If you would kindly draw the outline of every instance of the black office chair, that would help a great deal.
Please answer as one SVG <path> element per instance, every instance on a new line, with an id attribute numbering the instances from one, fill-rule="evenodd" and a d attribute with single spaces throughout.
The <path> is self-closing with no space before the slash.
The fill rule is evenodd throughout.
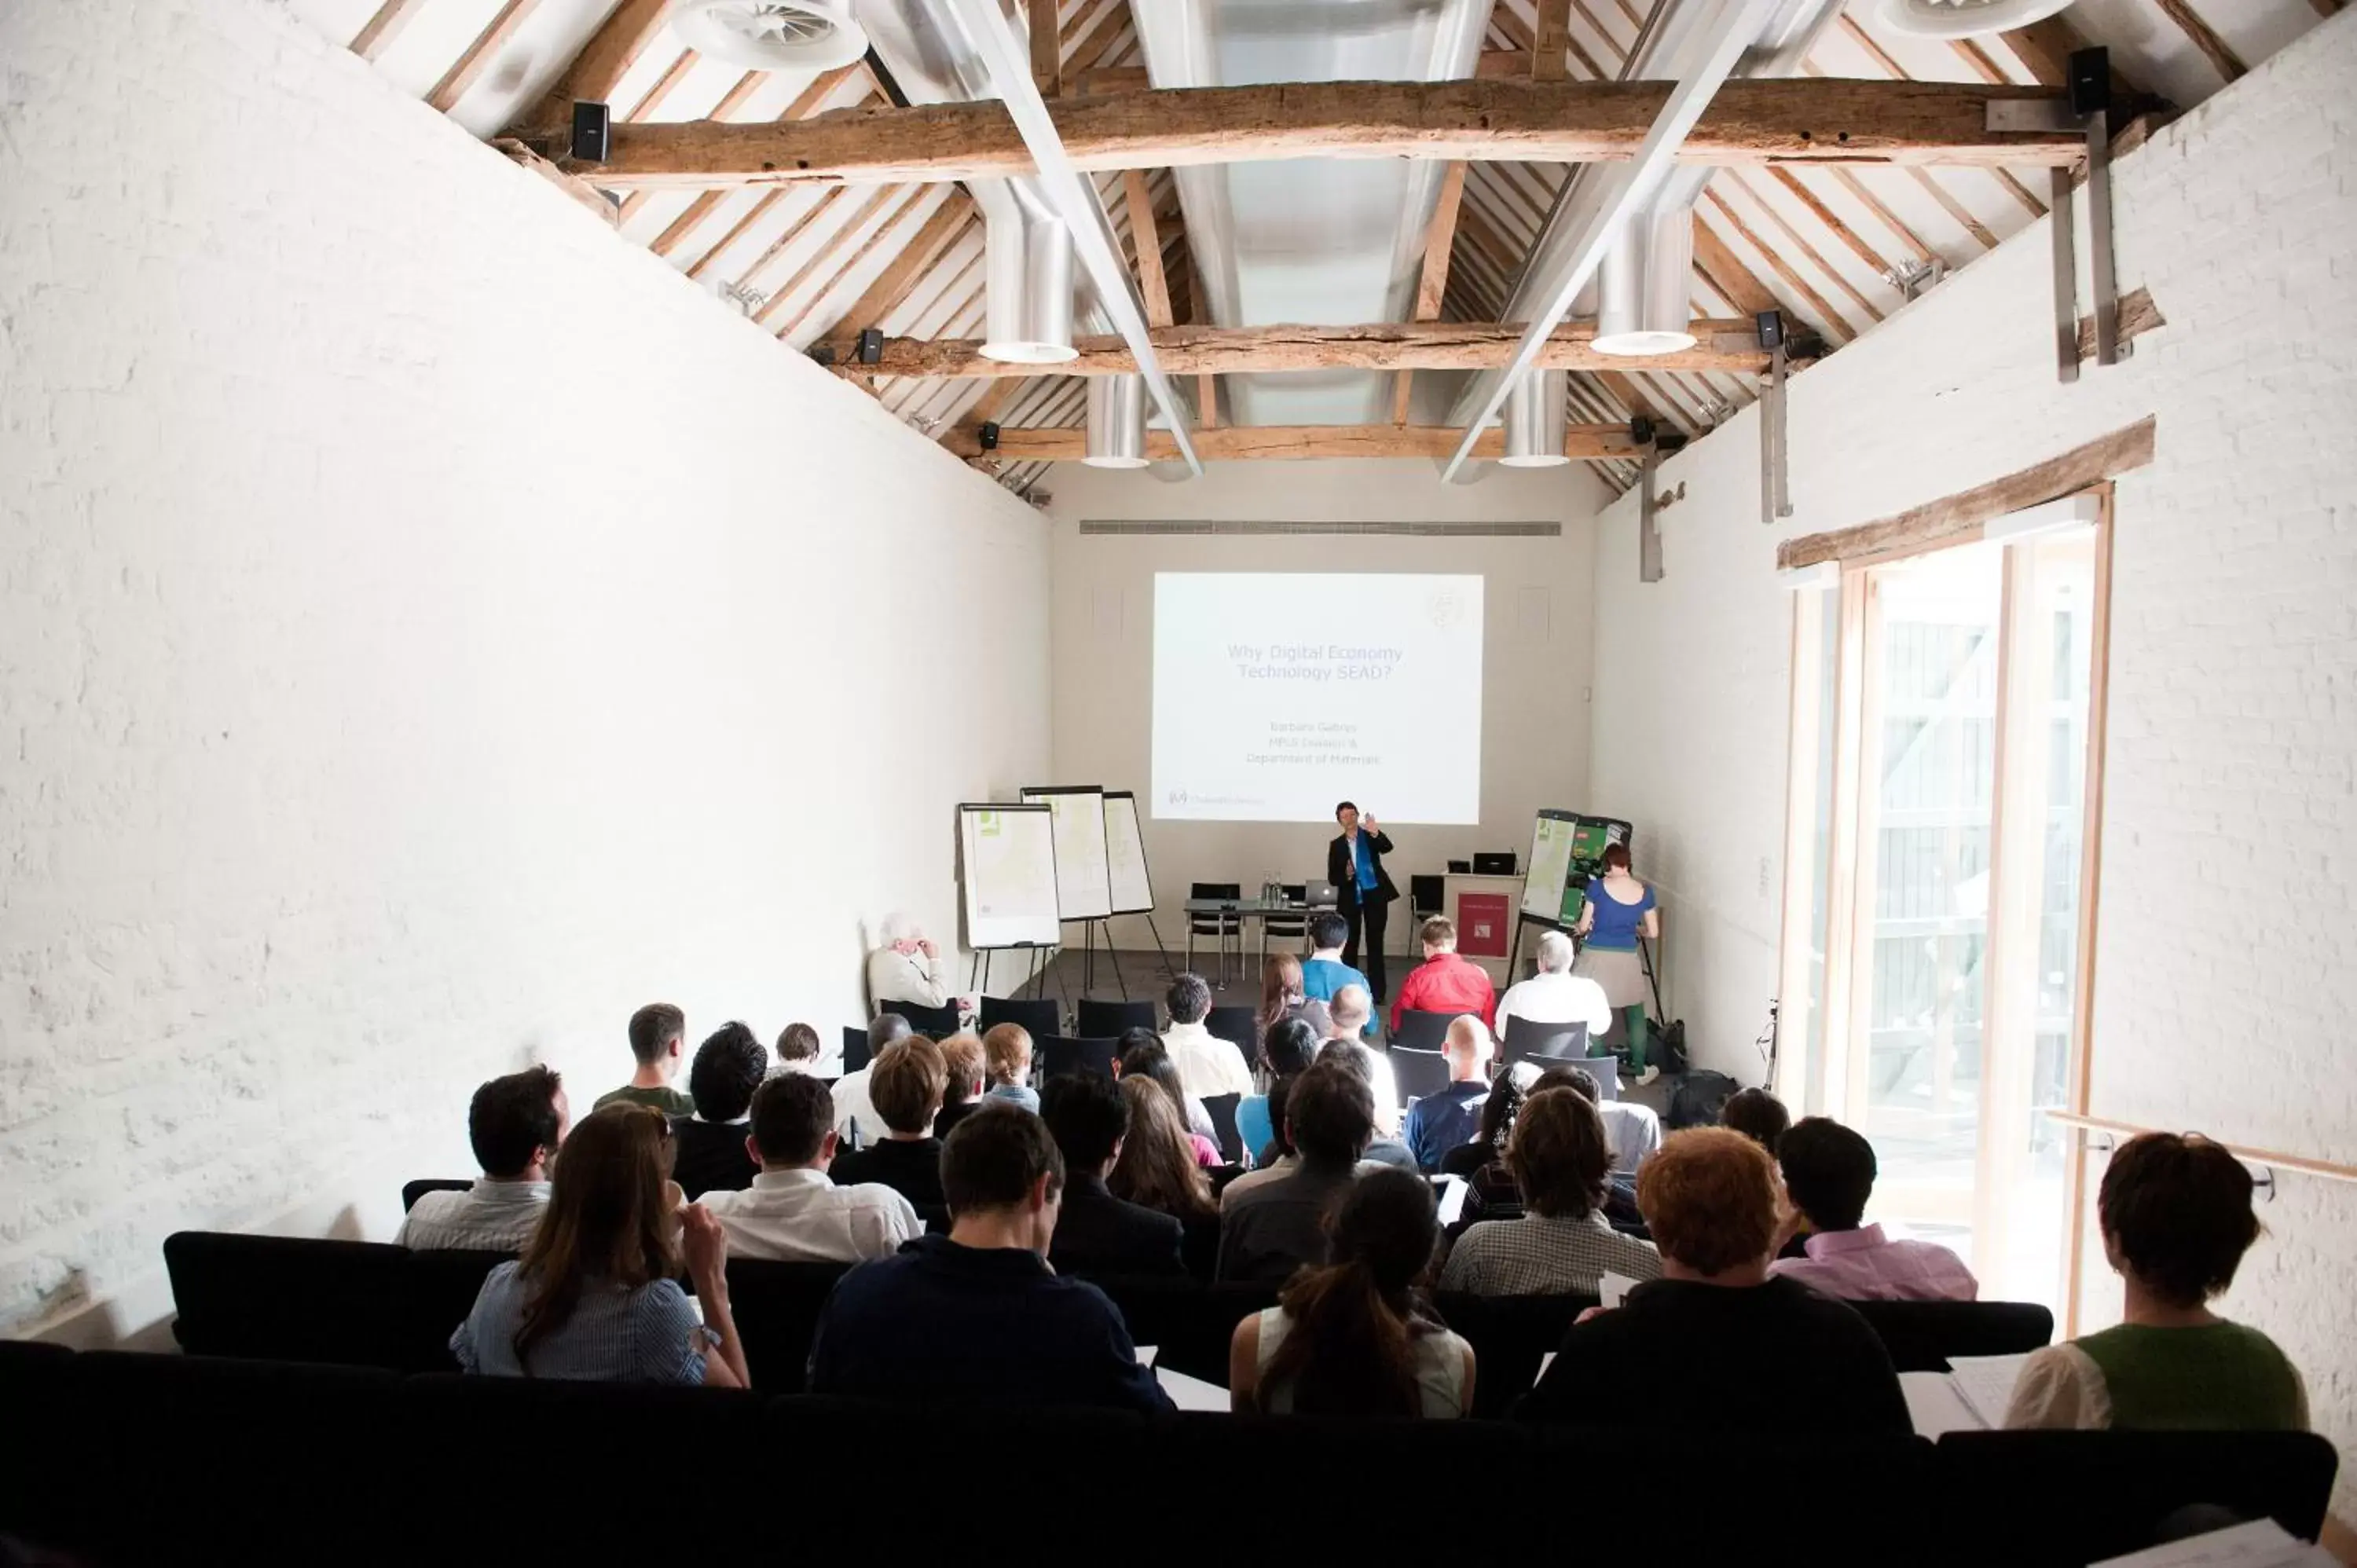
<path id="1" fill-rule="evenodd" d="M 1157 1020 L 1154 1003 L 1147 1001 L 1105 1001 L 1084 997 L 1078 1002 L 1074 1027 L 1080 1038 L 1116 1038 L 1129 1029 L 1136 1027 L 1157 1031 Z"/>
<path id="2" fill-rule="evenodd" d="M 985 1032 L 1001 1023 L 1012 1023 L 1024 1028 L 1035 1040 L 1060 1033 L 1062 1025 L 1058 1005 L 1054 1001 L 1046 999 L 1027 1000 L 985 996 L 980 1001 L 978 1027 Z"/>
<path id="3" fill-rule="evenodd" d="M 1233 940 L 1235 959 L 1241 963 L 1243 918 L 1240 915 L 1223 912 L 1189 913 L 1187 926 L 1186 967 L 1192 972 L 1195 939 L 1200 936 L 1212 939 L 1219 966 L 1217 986 L 1228 984 L 1230 944 Z M 1241 884 L 1198 882 L 1190 884 L 1189 900 L 1241 900 Z"/>
<path id="4" fill-rule="evenodd" d="M 1449 1026 L 1458 1015 L 1430 1012 L 1411 1009 L 1402 1012 L 1399 1028 L 1391 1034 L 1389 1042 L 1395 1049 L 1402 1047 L 1415 1050 L 1437 1052 L 1445 1044 Z"/>
<path id="5" fill-rule="evenodd" d="M 1207 1032 L 1235 1046 L 1243 1055 L 1248 1068 L 1256 1063 L 1259 1057 L 1257 1009 L 1250 1005 L 1229 1004 L 1211 1007 L 1204 1021 Z"/>
<path id="6" fill-rule="evenodd" d="M 1116 1037 L 1049 1036 L 1034 1041 L 1043 1081 L 1066 1073 L 1087 1072 L 1109 1079 L 1114 1076 L 1114 1068 L 1119 1055 L 1119 1042 Z"/>
<path id="7" fill-rule="evenodd" d="M 1397 1089 L 1404 1107 L 1411 1101 L 1428 1097 L 1444 1090 L 1450 1081 L 1450 1069 L 1445 1056 L 1440 1051 L 1418 1049 L 1395 1045 L 1389 1053 Z"/>
<path id="8" fill-rule="evenodd" d="M 820 1313 L 835 1283 L 850 1267 L 844 1263 L 731 1258 L 726 1267 L 733 1316 L 739 1330 L 755 1388 L 769 1394 L 799 1394 L 804 1390 L 806 1368 Z"/>
<path id="9" fill-rule="evenodd" d="M 1445 906 L 1445 878 L 1437 875 L 1412 875 L 1409 879 L 1410 918 L 1405 922 L 1406 945 L 1404 951 L 1411 960 L 1418 955 L 1415 935 L 1416 929 L 1425 918 L 1443 912 Z"/>
<path id="10" fill-rule="evenodd" d="M 174 1337 L 188 1355 L 345 1364 L 404 1369 L 413 1347 L 405 1315 L 410 1252 L 399 1246 L 348 1240 L 184 1231 L 167 1237 L 162 1248 L 175 1302 Z"/>
<path id="11" fill-rule="evenodd" d="M 1535 1023 L 1517 1015 L 1509 1017 L 1501 1044 L 1500 1061 L 1501 1066 L 1526 1059 L 1552 1063 L 1585 1061 L 1588 1055 L 1588 1025 L 1584 1021 L 1564 1024 Z"/>
<path id="12" fill-rule="evenodd" d="M 1238 1092 L 1204 1096 L 1201 1101 L 1213 1126 L 1216 1141 L 1226 1163 L 1239 1164 L 1243 1156 L 1243 1144 L 1237 1122 L 1237 1112 L 1242 1097 Z"/>
<path id="13" fill-rule="evenodd" d="M 414 1251 L 407 1268 L 405 1316 L 408 1348 L 403 1358 L 404 1369 L 414 1373 L 455 1372 L 458 1369 L 448 1343 L 455 1328 L 468 1316 L 489 1273 L 515 1255 L 499 1251 L 455 1250 Z"/>
<path id="14" fill-rule="evenodd" d="M 1477 1371 L 1474 1417 L 1503 1418 L 1516 1400 L 1535 1383 L 1544 1358 L 1557 1350 L 1579 1313 L 1599 1304 L 1595 1295 L 1482 1296 L 1453 1292 L 1435 1294 L 1432 1305 L 1445 1324 L 1469 1343 L 1475 1353 Z"/>
<path id="15" fill-rule="evenodd" d="M 961 1025 L 955 1005 L 929 1006 L 904 1001 L 889 1000 L 877 1004 L 877 1014 L 895 1014 L 906 1019 L 914 1032 L 938 1040 L 958 1033 Z"/>
<path id="16" fill-rule="evenodd" d="M 414 1209 L 415 1204 L 425 1193 L 444 1191 L 467 1191 L 471 1189 L 472 1180 L 455 1178 L 418 1178 L 405 1183 L 403 1188 L 403 1203 L 404 1213 Z"/>
<path id="17" fill-rule="evenodd" d="M 1996 1301 L 1865 1300 L 1850 1304 L 1876 1328 L 1899 1371 L 1946 1371 L 1953 1358 L 2019 1354 L 2044 1348 L 2051 1342 L 2053 1321 L 2051 1311 L 2040 1304 Z"/>

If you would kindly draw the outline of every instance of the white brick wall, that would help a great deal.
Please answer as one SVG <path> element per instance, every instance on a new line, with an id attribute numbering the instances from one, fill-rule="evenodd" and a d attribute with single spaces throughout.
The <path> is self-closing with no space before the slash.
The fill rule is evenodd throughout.
<path id="1" fill-rule="evenodd" d="M 1674 998 L 1709 1063 L 1758 1077 L 1748 1045 L 1776 987 L 1777 893 L 1760 887 L 1761 859 L 1781 865 L 1791 605 L 1771 576 L 1777 538 L 1857 523 L 1985 481 L 2154 413 L 2158 461 L 2119 485 L 2093 1105 L 2101 1113 L 2343 1161 L 2357 1160 L 2357 959 L 2350 877 L 2357 858 L 2357 16 L 2328 20 L 2117 167 L 2117 254 L 2122 287 L 2149 286 L 2169 325 L 2138 342 L 2131 360 L 2062 388 L 2050 369 L 2046 228 L 2040 223 L 1794 382 L 1790 414 L 1795 519 L 1773 531 L 1758 522 L 1758 427 L 1749 413 L 1663 469 L 1688 495 L 1664 519 L 1667 580 L 1636 585 L 1636 496 L 1619 501 L 1598 526 L 1596 800 L 1639 823 L 1648 867 L 1664 886 Z M 2275 1333 L 2307 1372 L 2319 1423 L 2348 1450 L 2357 1436 L 2357 1362 L 2346 1315 L 2357 1289 L 2357 1188 L 2285 1177 L 2263 1242 L 2226 1309 Z M 2341 1509 L 2357 1506 L 2356 1466 L 2344 1463 Z"/>
<path id="2" fill-rule="evenodd" d="M 627 1076 L 623 1020 L 642 1001 L 678 1000 L 698 1031 L 743 1015 L 769 1037 L 792 1017 L 832 1029 L 859 1017 L 858 920 L 902 904 L 955 932 L 951 804 L 1038 777 L 1048 758 L 1047 536 L 1036 515 L 748 325 L 264 0 L 23 0 L 0 7 L 0 1330 L 105 1303 L 85 1333 L 133 1329 L 155 1316 L 159 1240 L 177 1227 L 270 1225 L 385 1234 L 401 1176 L 465 1172 L 464 1101 L 479 1079 L 545 1058 L 587 1099 Z"/>

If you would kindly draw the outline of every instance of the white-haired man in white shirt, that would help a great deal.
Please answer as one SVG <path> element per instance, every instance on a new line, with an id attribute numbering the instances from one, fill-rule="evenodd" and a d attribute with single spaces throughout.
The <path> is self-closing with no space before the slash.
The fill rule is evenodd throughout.
<path id="1" fill-rule="evenodd" d="M 1597 982 L 1570 973 L 1575 955 L 1572 939 L 1559 930 L 1543 932 L 1536 948 L 1538 973 L 1510 987 L 1500 1000 L 1496 1013 L 1496 1033 L 1501 1041 L 1507 1035 L 1510 1017 L 1520 1017 L 1532 1025 L 1587 1024 L 1590 1040 L 1598 1038 L 1611 1027 L 1611 1011 L 1606 993 Z"/>

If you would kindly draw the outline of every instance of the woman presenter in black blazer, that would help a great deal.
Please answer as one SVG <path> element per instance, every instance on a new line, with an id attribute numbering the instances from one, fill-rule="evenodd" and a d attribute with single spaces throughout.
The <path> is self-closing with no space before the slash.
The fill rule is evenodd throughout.
<path id="1" fill-rule="evenodd" d="M 1354 803 L 1345 800 L 1335 809 L 1342 832 L 1329 843 L 1327 879 L 1337 888 L 1340 911 L 1348 922 L 1349 934 L 1342 959 L 1345 964 L 1361 968 L 1371 983 L 1376 1004 L 1385 1000 L 1384 939 L 1388 906 L 1399 894 L 1380 858 L 1394 847 L 1372 816 L 1362 818 Z M 1366 940 L 1363 966 L 1361 958 L 1362 924 Z"/>

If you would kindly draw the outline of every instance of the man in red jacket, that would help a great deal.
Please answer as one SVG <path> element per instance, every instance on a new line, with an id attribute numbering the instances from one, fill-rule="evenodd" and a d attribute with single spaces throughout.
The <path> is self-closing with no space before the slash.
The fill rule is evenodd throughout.
<path id="1" fill-rule="evenodd" d="M 1391 1031 L 1399 1030 L 1404 1011 L 1413 1010 L 1448 1015 L 1472 1014 L 1480 1017 L 1486 1028 L 1493 1025 L 1496 996 L 1491 978 L 1480 966 L 1456 954 L 1457 932 L 1452 920 L 1437 915 L 1426 920 L 1418 931 L 1426 961 L 1406 977 L 1388 1015 Z"/>

